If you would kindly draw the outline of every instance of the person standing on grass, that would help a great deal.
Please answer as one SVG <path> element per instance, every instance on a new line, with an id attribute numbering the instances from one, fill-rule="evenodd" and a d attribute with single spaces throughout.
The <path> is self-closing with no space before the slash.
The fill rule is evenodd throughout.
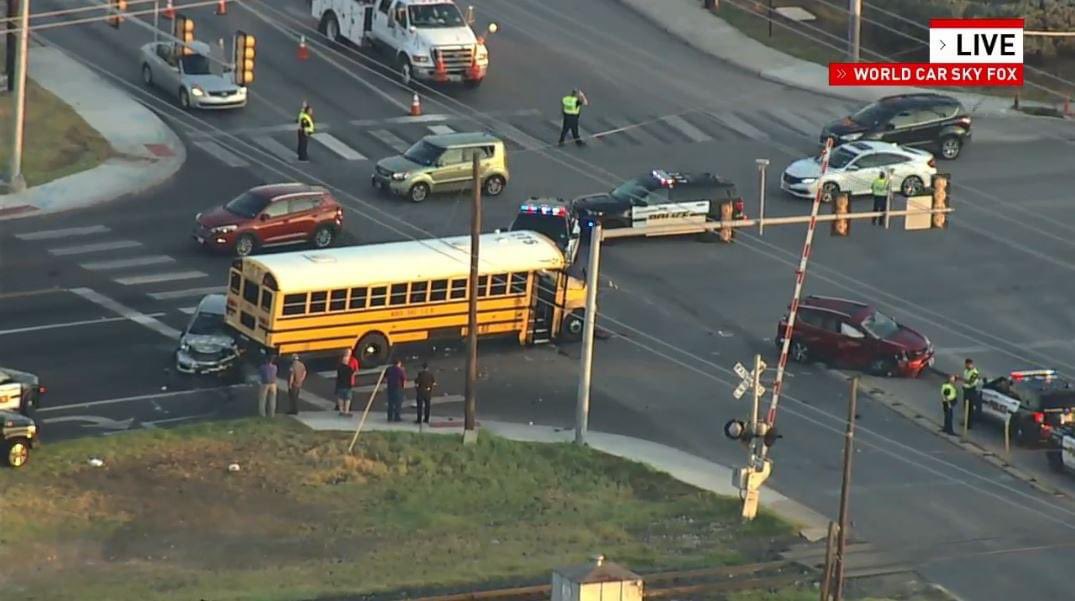
<path id="1" fill-rule="evenodd" d="M 432 390 L 436 384 L 435 377 L 429 369 L 428 363 L 423 363 L 421 369 L 416 375 L 415 384 L 417 408 L 417 412 L 416 423 L 429 423 L 430 419 L 431 400 Z"/>
<path id="2" fill-rule="evenodd" d="M 355 379 L 357 361 L 352 356 L 352 350 L 348 349 L 343 351 L 340 362 L 337 368 L 335 388 L 336 388 L 337 409 L 340 416 L 350 416 L 351 397 Z"/>
<path id="3" fill-rule="evenodd" d="M 275 416 L 277 396 L 277 381 L 278 369 L 274 361 L 274 357 L 271 353 L 266 355 L 265 361 L 259 368 L 259 415 L 263 417 L 271 417 Z"/>
<path id="4" fill-rule="evenodd" d="M 406 381 L 406 373 L 403 367 L 401 359 L 396 359 L 386 372 L 387 386 L 388 406 L 387 410 L 389 422 L 402 422 L 401 411 L 404 396 L 404 389 Z"/>
<path id="5" fill-rule="evenodd" d="M 298 415 L 298 403 L 302 388 L 307 375 L 307 369 L 298 354 L 294 354 L 290 365 L 288 385 L 288 394 L 290 405 L 288 415 Z"/>

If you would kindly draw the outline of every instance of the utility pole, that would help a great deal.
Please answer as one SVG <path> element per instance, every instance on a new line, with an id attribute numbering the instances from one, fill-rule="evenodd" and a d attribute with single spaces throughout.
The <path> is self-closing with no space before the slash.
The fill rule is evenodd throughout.
<path id="1" fill-rule="evenodd" d="M 849 0 L 850 4 L 849 11 L 849 54 L 850 62 L 855 63 L 859 62 L 860 58 L 861 32 L 862 8 L 862 0 Z"/>
<path id="2" fill-rule="evenodd" d="M 478 322 L 477 315 L 479 268 L 479 250 L 481 230 L 482 202 L 481 204 L 480 165 L 478 154 L 474 153 L 472 166 L 473 190 L 472 217 L 471 221 L 470 270 L 468 281 L 468 314 L 466 374 L 465 393 L 464 444 L 473 444 L 477 442 L 476 411 L 477 350 L 478 344 Z"/>
<path id="3" fill-rule="evenodd" d="M 21 170 L 24 137 L 26 92 L 26 83 L 28 63 L 29 20 L 30 6 L 30 0 L 21 0 L 19 19 L 19 30 L 17 58 L 15 65 L 14 99 L 15 103 L 13 117 L 13 132 L 8 179 L 9 193 L 17 193 L 26 189 L 26 183 Z"/>
<path id="4" fill-rule="evenodd" d="M 759 158 L 756 163 L 759 173 L 759 200 L 758 229 L 759 235 L 763 235 L 764 231 L 765 203 L 766 199 L 766 176 L 767 168 L 770 163 L 769 159 Z"/>
<path id="5" fill-rule="evenodd" d="M 17 39 L 15 31 L 16 27 L 14 21 L 18 14 L 18 0 L 6 0 L 6 15 L 7 19 L 5 27 L 5 64 L 6 84 L 7 92 L 11 94 L 14 90 L 15 78 L 16 43 Z"/>
<path id="6" fill-rule="evenodd" d="M 586 445 L 585 439 L 588 428 L 588 421 L 595 326 L 597 313 L 597 292 L 599 285 L 600 252 L 602 241 L 603 229 L 599 221 L 595 221 L 590 234 L 590 245 L 586 278 L 587 282 L 586 301 L 578 393 L 577 398 L 575 444 Z"/>
<path id="7" fill-rule="evenodd" d="M 845 438 L 840 506 L 838 518 L 839 522 L 836 555 L 836 566 L 833 590 L 833 601 L 842 601 L 844 588 L 847 531 L 849 519 L 849 502 L 853 452 L 855 423 L 857 400 L 858 378 L 854 377 L 850 381 L 850 393 Z"/>

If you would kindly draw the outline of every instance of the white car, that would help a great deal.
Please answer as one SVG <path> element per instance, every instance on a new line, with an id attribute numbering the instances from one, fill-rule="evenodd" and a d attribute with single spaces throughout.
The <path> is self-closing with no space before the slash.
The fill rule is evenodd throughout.
<path id="1" fill-rule="evenodd" d="M 194 53 L 179 56 L 176 51 L 176 44 L 172 42 L 154 42 L 142 46 L 140 57 L 143 83 L 147 86 L 154 86 L 175 95 L 181 108 L 218 109 L 241 108 L 247 104 L 247 87 L 236 85 L 231 72 L 214 71 L 209 44 L 195 41 L 190 46 Z"/>
<path id="2" fill-rule="evenodd" d="M 186 374 L 199 374 L 224 373 L 232 367 L 241 354 L 235 334 L 225 323 L 226 297 L 222 294 L 211 294 L 204 297 L 197 306 L 188 325 L 180 337 L 179 346 L 175 354 L 177 371 Z"/>
<path id="3" fill-rule="evenodd" d="M 781 180 L 781 189 L 794 196 L 813 199 L 821 185 L 823 202 L 830 202 L 839 192 L 848 192 L 852 196 L 871 194 L 871 184 L 882 170 L 887 174 L 891 171 L 900 193 L 910 197 L 920 194 L 930 185 L 932 175 L 936 173 L 935 161 L 931 153 L 890 143 L 871 141 L 858 141 L 839 146 L 832 150 L 825 176 L 820 177 L 821 165 L 821 156 L 797 160 L 784 171 Z"/>

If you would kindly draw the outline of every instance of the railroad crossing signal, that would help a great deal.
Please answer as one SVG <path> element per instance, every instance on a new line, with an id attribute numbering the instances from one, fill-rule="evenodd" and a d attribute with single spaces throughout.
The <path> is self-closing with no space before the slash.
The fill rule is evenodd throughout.
<path id="1" fill-rule="evenodd" d="M 107 20 L 109 25 L 118 29 L 124 18 L 123 14 L 127 11 L 127 0 L 110 0 L 110 9 L 113 14 L 109 16 Z"/>
<path id="2" fill-rule="evenodd" d="M 762 370 L 756 374 L 752 371 L 747 370 L 741 363 L 736 363 L 732 370 L 743 379 L 733 392 L 734 399 L 739 399 L 748 391 L 755 389 L 758 397 L 762 396 L 765 392 L 765 388 L 760 383 L 760 374 L 768 367 L 760 358 L 757 362 L 757 369 Z"/>

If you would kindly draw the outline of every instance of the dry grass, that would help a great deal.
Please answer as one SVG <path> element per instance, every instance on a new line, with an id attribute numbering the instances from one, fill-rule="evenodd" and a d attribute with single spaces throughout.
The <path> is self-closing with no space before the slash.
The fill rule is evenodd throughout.
<path id="1" fill-rule="evenodd" d="M 521 444 L 485 436 L 476 447 L 463 447 L 454 437 L 368 434 L 352 457 L 345 454 L 348 436 L 312 432 L 294 422 L 249 420 L 58 443 L 41 449 L 26 470 L 0 472 L 0 504 L 4 509 L 0 562 L 0 588 L 15 592 L 19 599 L 140 601 L 195 599 L 267 601 L 405 589 L 430 590 L 499 582 L 545 581 L 552 567 L 579 562 L 598 550 L 638 570 L 709 565 L 758 560 L 790 539 L 788 527 L 767 514 L 746 527 L 738 519 L 738 501 L 706 494 L 639 465 L 569 445 Z M 90 456 L 104 459 L 104 468 L 88 466 Z M 227 471 L 232 461 L 242 465 L 239 473 Z"/>

